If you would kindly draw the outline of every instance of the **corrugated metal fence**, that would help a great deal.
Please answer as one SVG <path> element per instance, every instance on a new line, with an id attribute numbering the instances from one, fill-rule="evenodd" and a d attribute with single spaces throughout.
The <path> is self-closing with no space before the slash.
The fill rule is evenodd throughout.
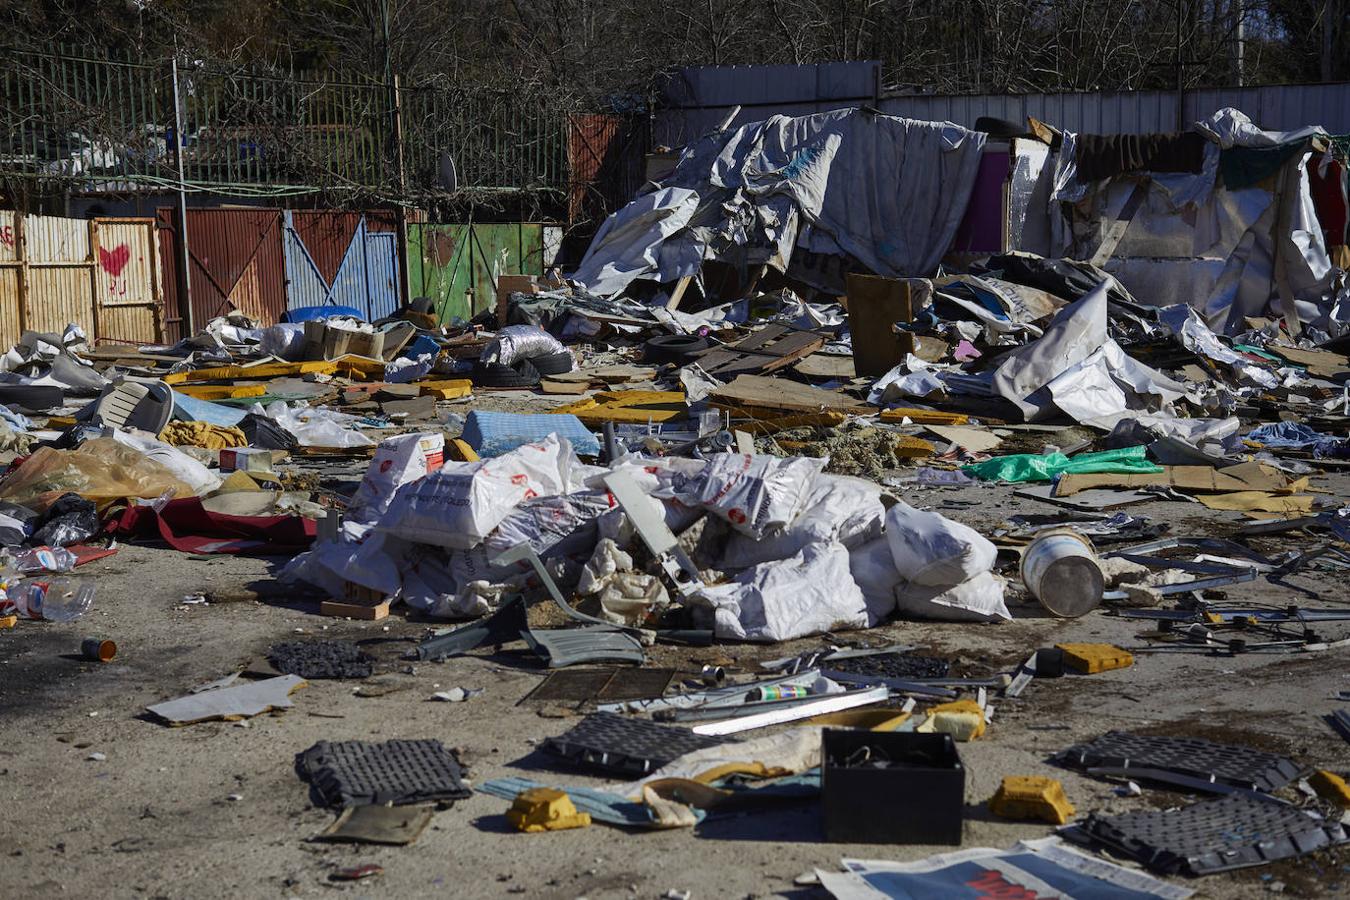
<path id="1" fill-rule="evenodd" d="M 888 114 L 929 121 L 950 121 L 971 128 L 982 115 L 1024 123 L 1028 115 L 1070 131 L 1099 134 L 1168 132 L 1183 128 L 1223 107 L 1238 107 L 1264 129 L 1289 130 L 1308 125 L 1320 125 L 1332 133 L 1350 133 L 1350 83 L 1211 88 L 1177 91 L 1112 91 L 1013 95 L 999 94 L 955 95 L 874 95 L 868 86 L 878 80 L 878 63 L 861 62 L 795 66 L 696 67 L 677 70 L 664 90 L 652 123 L 653 143 L 680 146 L 710 131 L 737 105 L 743 106 L 732 125 L 763 120 L 773 115 L 800 116 L 831 109 L 871 104 Z"/>
<path id="2" fill-rule="evenodd" d="M 1173 91 L 1146 91 L 1005 95 L 888 96 L 880 99 L 878 108 L 888 114 L 929 121 L 949 121 L 971 128 L 982 115 L 1023 123 L 1031 116 L 1068 131 L 1094 134 L 1171 132 L 1184 128 L 1224 107 L 1238 108 L 1264 129 L 1284 131 L 1317 124 L 1331 133 L 1350 133 L 1350 82 L 1313 85 L 1287 85 L 1189 90 L 1180 95 Z"/>
<path id="3" fill-rule="evenodd" d="M 401 290 L 395 214 L 384 210 L 355 211 L 259 209 L 194 209 L 187 212 L 193 322 L 199 328 L 213 318 L 235 311 L 263 324 L 275 324 L 288 309 L 328 305 L 353 306 L 371 319 L 386 316 L 398 309 Z M 180 310 L 176 211 L 165 208 L 158 210 L 165 291 L 171 310 Z M 171 336 L 183 336 L 183 324 L 177 315 L 169 316 Z"/>
<path id="4" fill-rule="evenodd" d="M 158 251 L 152 219 L 72 219 L 44 216 L 23 216 L 10 211 L 0 211 L 0 347 L 11 347 L 25 330 L 60 333 L 68 323 L 78 323 L 93 340 L 107 342 L 154 343 L 164 339 Z"/>

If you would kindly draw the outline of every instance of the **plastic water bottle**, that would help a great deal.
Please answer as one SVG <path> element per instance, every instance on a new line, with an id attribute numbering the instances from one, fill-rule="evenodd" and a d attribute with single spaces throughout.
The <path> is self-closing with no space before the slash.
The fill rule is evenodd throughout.
<path id="1" fill-rule="evenodd" d="M 76 555 L 65 548 L 43 546 L 22 551 L 14 557 L 14 566 L 21 572 L 27 574 L 38 572 L 53 572 L 64 573 L 73 570 L 77 561 Z"/>
<path id="2" fill-rule="evenodd" d="M 79 579 L 62 578 L 26 580 L 9 591 L 9 599 L 21 614 L 29 618 L 60 622 L 73 621 L 86 613 L 92 606 L 96 587 Z"/>

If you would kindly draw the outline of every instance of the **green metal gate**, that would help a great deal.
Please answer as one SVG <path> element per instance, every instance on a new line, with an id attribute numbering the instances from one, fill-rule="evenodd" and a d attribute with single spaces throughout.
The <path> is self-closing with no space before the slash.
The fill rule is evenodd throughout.
<path id="1" fill-rule="evenodd" d="M 546 267 L 552 264 L 561 240 L 561 227 L 539 223 L 477 223 L 471 224 L 409 224 L 407 236 L 407 266 L 410 298 L 428 297 L 434 301 L 440 322 L 446 324 L 467 319 L 496 305 L 496 276 L 506 274 L 542 275 Z"/>

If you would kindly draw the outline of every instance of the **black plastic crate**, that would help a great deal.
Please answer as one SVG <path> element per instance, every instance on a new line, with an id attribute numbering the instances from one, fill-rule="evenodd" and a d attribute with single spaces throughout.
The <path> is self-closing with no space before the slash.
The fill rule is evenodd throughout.
<path id="1" fill-rule="evenodd" d="M 897 733 L 826 729 L 822 738 L 822 805 L 826 840 L 839 843 L 961 844 L 964 812 L 965 770 L 952 737 L 946 734 Z"/>

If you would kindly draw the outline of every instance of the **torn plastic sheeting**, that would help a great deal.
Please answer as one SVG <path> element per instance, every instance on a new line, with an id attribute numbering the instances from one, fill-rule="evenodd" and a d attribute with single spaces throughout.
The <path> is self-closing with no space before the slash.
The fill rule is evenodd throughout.
<path id="1" fill-rule="evenodd" d="M 724 570 L 733 570 L 793 556 L 807 544 L 820 541 L 837 541 L 852 549 L 880 536 L 885 509 L 881 502 L 881 488 L 874 483 L 845 476 L 820 474 L 815 477 L 795 518 L 781 530 L 758 539 L 738 532 L 731 532 L 725 544 L 719 567 Z"/>
<path id="2" fill-rule="evenodd" d="M 684 228 L 698 208 L 699 196 L 695 191 L 673 186 L 642 196 L 608 216 L 593 239 L 578 269 L 571 277 L 596 295 L 607 296 L 619 293 L 636 279 L 653 277 L 661 281 L 670 281 L 694 272 L 666 271 L 660 268 L 662 244 L 667 238 Z"/>
<path id="3" fill-rule="evenodd" d="M 809 544 L 793 557 L 749 568 L 730 583 L 701 588 L 691 596 L 690 602 L 697 610 L 710 611 L 716 637 L 725 639 L 774 642 L 835 630 L 866 627 L 868 619 L 864 597 L 850 574 L 848 551 L 841 543 Z"/>
<path id="4" fill-rule="evenodd" d="M 1178 339 L 1185 348 L 1201 356 L 1230 367 L 1238 376 L 1267 389 L 1278 387 L 1279 379 L 1275 374 L 1252 363 L 1221 342 L 1211 329 L 1207 326 L 1196 311 L 1186 304 L 1176 304 L 1158 310 L 1158 322 Z"/>
<path id="5" fill-rule="evenodd" d="M 375 441 L 351 427 L 360 421 L 358 417 L 322 407 L 308 407 L 302 400 L 291 407 L 285 401 L 277 401 L 262 409 L 260 404 L 254 404 L 253 410 L 273 419 L 287 431 L 294 435 L 302 446 L 317 447 L 358 447 L 373 446 Z"/>
<path id="6" fill-rule="evenodd" d="M 581 485 L 573 483 L 585 475 L 568 441 L 551 433 L 544 441 L 525 445 L 494 459 L 471 463 L 447 463 L 442 469 L 400 488 L 376 527 L 401 539 L 453 549 L 469 549 L 478 545 L 522 502 L 532 497 L 570 492 Z"/>
<path id="7" fill-rule="evenodd" d="M 65 494 L 73 492 L 100 505 L 127 498 L 155 499 L 164 495 L 190 497 L 195 490 L 179 478 L 174 471 L 136 449 L 109 437 L 99 437 L 87 441 L 76 448 L 67 451 L 42 446 L 8 474 L 0 488 L 0 499 L 40 511 Z"/>
<path id="8" fill-rule="evenodd" d="M 1336 451 L 1345 452 L 1350 445 L 1346 440 L 1316 431 L 1304 423 L 1282 421 L 1258 426 L 1246 435 L 1244 440 L 1272 449 L 1310 450 L 1315 457 L 1337 455 Z"/>
<path id="9" fill-rule="evenodd" d="M 561 554 L 584 553 L 595 545 L 598 533 L 601 529 L 600 517 L 615 512 L 609 530 L 618 531 L 618 503 L 608 491 L 583 490 L 571 493 L 538 497 L 526 500 L 509 513 L 482 544 L 491 559 L 521 544 L 527 544 L 541 557 Z"/>
<path id="10" fill-rule="evenodd" d="M 204 509 L 200 498 L 191 497 L 170 501 L 157 511 L 151 506 L 129 506 L 109 529 L 109 533 L 161 538 L 176 550 L 193 553 L 292 555 L 310 547 L 317 533 L 316 521 L 298 516 L 237 516 L 214 513 Z"/>
<path id="11" fill-rule="evenodd" d="M 1059 452 L 1047 454 L 1017 454 L 995 457 L 982 462 L 965 466 L 960 470 L 986 481 L 1023 482 L 1052 480 L 1064 473 L 1161 473 L 1164 468 L 1146 459 L 1147 448 L 1139 445 L 1130 447 L 1091 453 L 1081 453 L 1071 458 Z"/>
<path id="12" fill-rule="evenodd" d="M 175 418 L 187 421 L 201 421 L 220 426 L 229 427 L 237 426 L 247 414 L 245 410 L 196 398 L 173 390 L 174 410 Z"/>
<path id="13" fill-rule="evenodd" d="M 193 488 L 193 492 L 199 495 L 206 495 L 221 486 L 221 480 L 209 468 L 178 448 L 143 434 L 113 429 L 107 429 L 105 435 L 120 443 L 133 448 L 172 471 L 179 479 Z"/>
<path id="14" fill-rule="evenodd" d="M 482 458 L 496 457 L 529 443 L 539 441 L 551 434 L 567 439 L 576 453 L 582 456 L 597 457 L 600 453 L 600 443 L 594 434 L 573 414 L 522 414 L 473 410 L 467 417 L 461 436 Z"/>

